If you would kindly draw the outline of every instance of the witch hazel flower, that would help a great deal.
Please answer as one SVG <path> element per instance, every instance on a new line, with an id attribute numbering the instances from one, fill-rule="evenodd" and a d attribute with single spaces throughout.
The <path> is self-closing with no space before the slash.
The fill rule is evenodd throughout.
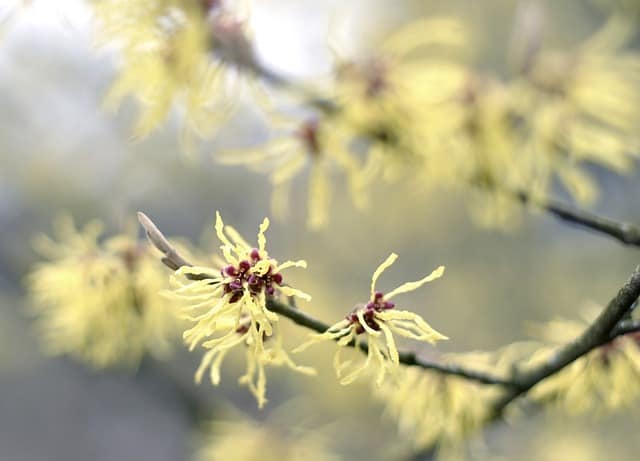
<path id="1" fill-rule="evenodd" d="M 285 284 L 282 271 L 291 267 L 306 267 L 306 261 L 287 261 L 280 264 L 266 252 L 265 233 L 269 226 L 269 221 L 266 217 L 259 228 L 257 248 L 249 245 L 234 228 L 223 223 L 221 216 L 217 212 L 215 229 L 221 243 L 222 263 L 219 268 L 196 266 L 181 266 L 172 277 L 173 290 L 168 295 L 183 304 L 182 316 L 194 325 L 182 334 L 191 351 L 200 345 L 207 350 L 196 373 L 196 382 L 200 382 L 206 370 L 210 369 L 211 384 L 217 385 L 220 381 L 220 367 L 227 353 L 236 346 L 245 345 L 247 357 L 247 373 L 239 380 L 256 396 L 260 408 L 265 402 L 266 377 L 264 368 L 268 365 L 285 366 L 308 375 L 315 373 L 312 369 L 295 365 L 282 346 L 282 338 L 274 334 L 278 316 L 267 308 L 267 299 L 281 294 L 310 301 L 311 296 Z M 274 340 L 265 345 L 274 336 Z"/>
<path id="2" fill-rule="evenodd" d="M 387 374 L 397 371 L 399 364 L 399 355 L 394 338 L 394 334 L 433 344 L 440 340 L 449 339 L 435 330 L 419 315 L 410 311 L 398 310 L 391 299 L 400 294 L 412 291 L 431 281 L 441 277 L 444 272 L 444 267 L 440 266 L 430 274 L 418 281 L 406 283 L 387 293 L 376 290 L 376 282 L 382 272 L 394 263 L 398 256 L 393 252 L 375 271 L 372 278 L 369 302 L 358 305 L 341 321 L 335 324 L 321 334 L 313 334 L 311 339 L 294 350 L 294 352 L 299 352 L 316 343 L 328 340 L 335 341 L 338 347 L 334 356 L 333 365 L 340 383 L 344 385 L 350 384 L 363 374 L 370 371 L 375 373 L 377 386 L 381 386 Z M 341 356 L 343 349 L 356 343 L 361 334 L 366 336 L 367 356 L 363 363 L 356 365 L 350 360 L 343 360 Z"/>

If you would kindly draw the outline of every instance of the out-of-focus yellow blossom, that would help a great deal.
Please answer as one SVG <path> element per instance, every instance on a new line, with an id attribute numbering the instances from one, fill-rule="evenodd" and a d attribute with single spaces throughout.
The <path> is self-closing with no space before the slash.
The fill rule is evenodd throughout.
<path id="1" fill-rule="evenodd" d="M 450 449 L 463 441 L 479 427 L 487 415 L 489 399 L 484 387 L 456 377 L 436 374 L 422 370 L 409 367 L 403 369 L 391 380 L 378 388 L 374 389 L 374 394 L 385 406 L 386 413 L 397 422 L 400 435 L 411 441 L 414 450 L 437 444 L 442 448 Z"/>
<path id="2" fill-rule="evenodd" d="M 523 128 L 525 136 L 519 151 L 529 164 L 530 190 L 547 195 L 553 179 L 557 178 L 579 202 L 589 202 L 598 194 L 596 185 L 583 169 L 587 163 L 595 163 L 619 173 L 629 172 L 633 165 L 633 154 L 637 154 L 640 147 L 638 128 L 640 124 L 640 54 L 624 48 L 634 36 L 633 27 L 629 22 L 613 17 L 608 23 L 573 52 L 543 51 L 536 57 L 530 70 L 522 80 L 514 82 L 511 96 L 514 102 L 516 112 L 526 124 Z"/>
<path id="3" fill-rule="evenodd" d="M 276 137 L 264 145 L 254 148 L 240 151 L 226 152 L 219 157 L 220 162 L 228 164 L 245 164 L 255 170 L 268 172 L 273 186 L 272 201 L 272 210 L 277 217 L 284 218 L 288 212 L 288 201 L 292 180 L 308 168 L 309 172 L 308 203 L 308 212 L 307 225 L 314 230 L 326 226 L 329 216 L 332 186 L 331 182 L 334 171 L 339 170 L 345 173 L 353 202 L 359 209 L 366 207 L 367 201 L 359 163 L 345 145 L 345 139 L 341 125 L 334 122 L 332 116 L 308 118 L 301 123 L 286 123 L 284 135 Z"/>
<path id="4" fill-rule="evenodd" d="M 182 312 L 185 319 L 194 325 L 182 334 L 191 351 L 200 344 L 207 350 L 196 374 L 196 380 L 200 381 L 206 369 L 210 367 L 210 379 L 215 386 L 219 383 L 221 364 L 229 350 L 241 344 L 246 345 L 247 357 L 247 374 L 240 378 L 241 383 L 247 385 L 258 401 L 259 407 L 265 403 L 266 380 L 264 367 L 268 365 L 285 365 L 296 371 L 308 374 L 314 373 L 312 369 L 295 365 L 283 349 L 280 336 L 275 334 L 275 325 L 278 321 L 278 316 L 267 308 L 267 297 L 279 294 L 310 300 L 310 296 L 285 284 L 281 271 L 290 267 L 306 267 L 306 261 L 287 261 L 281 264 L 267 254 L 265 232 L 269 226 L 269 221 L 266 217 L 259 229 L 257 248 L 251 247 L 233 227 L 225 225 L 217 212 L 215 228 L 217 235 L 222 244 L 220 248 L 226 265 L 221 268 L 185 266 L 177 270 L 172 278 L 172 291 L 167 295 L 184 305 Z M 271 338 L 267 345 L 266 340 Z"/>
<path id="5" fill-rule="evenodd" d="M 295 428 L 285 432 L 276 428 L 271 424 L 263 422 L 258 423 L 247 418 L 243 422 L 230 423 L 216 422 L 209 425 L 204 433 L 198 450 L 195 457 L 195 461 L 224 461 L 228 460 L 241 461 L 333 461 L 337 460 L 336 456 L 329 451 L 325 438 L 318 431 L 308 430 L 298 433 Z"/>
<path id="6" fill-rule="evenodd" d="M 575 361 L 556 374 L 539 383 L 530 393 L 533 398 L 574 415 L 598 415 L 629 406 L 640 398 L 640 382 L 638 378 L 640 371 L 640 336 L 636 332 L 619 337 L 603 345 Z M 548 347 L 533 357 L 532 361 L 547 360 L 555 352 L 555 348 L 580 335 L 590 322 L 555 320 L 544 326 L 543 337 L 554 347 Z M 592 320 L 596 315 L 587 315 Z"/>
<path id="7" fill-rule="evenodd" d="M 188 0 L 92 0 L 102 42 L 115 45 L 121 53 L 122 63 L 118 77 L 106 98 L 107 106 L 115 108 L 126 95 L 134 95 L 140 104 L 140 115 L 134 129 L 135 138 L 144 137 L 164 121 L 175 102 L 183 111 L 184 121 L 183 139 L 188 142 L 191 135 L 207 136 L 231 115 L 246 81 L 241 74 L 241 69 L 251 70 L 255 63 L 246 20 L 235 14 L 220 1 Z"/>
<path id="8" fill-rule="evenodd" d="M 437 147 L 440 155 L 448 160 L 448 171 L 443 167 L 439 168 L 439 174 L 432 179 L 447 187 L 470 188 L 473 193 L 470 208 L 479 223 L 483 225 L 493 225 L 508 226 L 514 223 L 513 217 L 517 205 L 507 191 L 521 190 L 527 186 L 528 178 L 525 170 L 526 160 L 518 155 L 519 140 L 509 93 L 502 83 L 492 78 L 479 76 L 468 80 L 463 97 L 459 99 L 460 111 L 457 130 Z"/>
<path id="9" fill-rule="evenodd" d="M 38 251 L 51 261 L 39 263 L 28 276 L 28 286 L 38 319 L 37 326 L 47 352 L 54 354 L 69 354 L 99 368 L 121 364 L 136 365 L 145 353 L 161 357 L 169 351 L 169 339 L 177 330 L 173 306 L 157 293 L 168 286 L 163 270 L 147 245 L 136 241 L 133 235 L 121 234 L 99 244 L 98 239 L 102 232 L 102 225 L 96 221 L 90 222 L 80 231 L 76 229 L 70 217 L 66 216 L 55 221 L 59 243 L 42 235 L 36 242 Z"/>
<path id="10" fill-rule="evenodd" d="M 397 422 L 400 435 L 411 441 L 413 450 L 419 450 L 428 447 L 437 447 L 441 454 L 456 455 L 460 453 L 475 431 L 481 427 L 491 408 L 492 400 L 502 391 L 497 387 L 477 384 L 466 379 L 410 367 L 404 367 L 381 387 L 374 387 L 373 394 L 384 404 L 386 414 Z M 470 367 L 477 370 L 484 370 L 499 374 L 507 374 L 515 358 L 523 358 L 532 348 L 533 343 L 516 343 L 494 352 L 476 352 L 461 354 L 446 354 L 440 359 L 444 363 L 453 363 Z"/>
<path id="11" fill-rule="evenodd" d="M 341 384 L 350 384 L 365 372 L 375 370 L 375 380 L 378 386 L 382 384 L 387 374 L 396 372 L 399 367 L 399 356 L 393 333 L 416 340 L 434 343 L 448 338 L 435 330 L 416 313 L 395 309 L 395 303 L 389 300 L 394 296 L 414 290 L 426 283 L 441 277 L 445 268 L 441 266 L 419 281 L 406 283 L 386 294 L 375 289 L 376 281 L 385 269 L 392 265 L 398 256 L 392 253 L 374 272 L 371 283 L 370 300 L 366 305 L 359 305 L 343 320 L 335 324 L 322 334 L 312 334 L 312 339 L 293 350 L 297 352 L 305 349 L 310 345 L 327 340 L 336 341 L 337 347 L 333 362 L 335 370 Z M 367 356 L 362 364 L 354 367 L 351 360 L 342 361 L 341 356 L 342 350 L 357 341 L 358 335 L 366 334 L 368 347 Z"/>
<path id="12" fill-rule="evenodd" d="M 418 20 L 402 27 L 382 43 L 374 55 L 364 59 L 350 60 L 339 58 L 336 65 L 335 96 L 341 108 L 340 116 L 357 138 L 362 138 L 368 149 L 368 161 L 362 175 L 369 178 L 381 175 L 389 181 L 405 176 L 416 177 L 416 167 L 423 167 L 430 170 L 446 165 L 446 158 L 424 157 L 433 147 L 453 133 L 460 114 L 455 98 L 462 93 L 469 71 L 467 66 L 453 56 L 459 56 L 468 44 L 466 29 L 457 19 L 443 17 Z"/>

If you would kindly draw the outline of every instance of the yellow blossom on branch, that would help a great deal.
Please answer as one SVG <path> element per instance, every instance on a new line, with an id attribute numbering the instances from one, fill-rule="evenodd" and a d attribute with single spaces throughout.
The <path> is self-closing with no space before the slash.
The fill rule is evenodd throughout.
<path id="1" fill-rule="evenodd" d="M 614 15 L 608 22 L 571 53 L 545 49 L 535 59 L 531 69 L 523 78 L 513 82 L 511 91 L 517 116 L 526 122 L 526 135 L 518 148 L 524 161 L 530 164 L 529 190 L 547 195 L 553 180 L 558 179 L 572 196 L 581 202 L 593 201 L 598 191 L 595 182 L 584 170 L 587 163 L 598 164 L 617 173 L 626 173 L 632 171 L 634 160 L 633 153 L 639 153 L 640 143 L 637 127 L 640 122 L 640 54 L 628 47 L 635 35 L 634 24 Z"/>
<path id="2" fill-rule="evenodd" d="M 189 146 L 193 134 L 204 137 L 209 135 L 234 112 L 245 84 L 251 81 L 251 73 L 255 64 L 255 57 L 246 18 L 220 1 L 192 0 L 92 0 L 91 4 L 97 22 L 100 42 L 115 46 L 120 53 L 121 65 L 117 77 L 106 98 L 107 107 L 116 108 L 125 96 L 132 94 L 140 105 L 140 114 L 134 129 L 134 137 L 139 138 L 146 136 L 166 119 L 174 104 L 183 112 L 183 141 Z"/>
<path id="3" fill-rule="evenodd" d="M 217 212 L 215 228 L 217 235 L 222 244 L 220 248 L 226 265 L 221 268 L 194 266 L 184 266 L 178 269 L 172 277 L 172 291 L 167 295 L 183 304 L 182 316 L 193 325 L 182 334 L 191 351 L 200 344 L 207 350 L 196 374 L 196 381 L 200 381 L 206 369 L 210 367 L 210 379 L 215 386 L 220 382 L 220 367 L 227 353 L 238 345 L 246 346 L 247 362 L 247 373 L 239 379 L 255 396 L 260 406 L 264 405 L 266 386 L 265 365 L 286 366 L 296 371 L 307 374 L 314 373 L 311 368 L 295 366 L 282 346 L 281 338 L 274 330 L 279 317 L 267 308 L 267 297 L 280 294 L 310 300 L 309 295 L 285 284 L 281 271 L 290 267 L 306 267 L 306 261 L 287 261 L 281 264 L 267 254 L 265 233 L 269 226 L 269 221 L 266 217 L 259 229 L 257 247 L 251 247 L 232 226 L 226 226 Z"/>
<path id="4" fill-rule="evenodd" d="M 396 422 L 400 435 L 409 441 L 415 451 L 437 445 L 439 455 L 448 455 L 444 459 L 464 459 L 458 455 L 464 451 L 464 445 L 482 425 L 490 415 L 491 402 L 500 395 L 502 389 L 490 386 L 484 386 L 457 376 L 441 374 L 406 366 L 381 386 L 373 386 L 373 394 L 384 406 L 385 414 Z M 514 343 L 498 350 L 489 352 L 477 351 L 461 354 L 445 354 L 439 359 L 443 363 L 452 363 L 471 366 L 478 370 L 486 370 L 505 374 L 509 373 L 514 361 L 527 357 L 539 346 L 535 343 Z"/>
<path id="5" fill-rule="evenodd" d="M 177 333 L 176 320 L 171 303 L 158 294 L 166 285 L 166 277 L 148 246 L 137 241 L 133 235 L 121 234 L 100 243 L 98 239 L 102 232 L 102 224 L 96 221 L 91 222 L 78 232 L 69 216 L 62 216 L 55 222 L 59 243 L 42 235 L 36 242 L 38 251 L 50 261 L 39 263 L 30 273 L 27 280 L 39 332 L 47 352 L 54 354 L 69 354 L 98 368 L 121 364 L 136 365 L 145 353 L 163 357 L 169 350 L 169 338 Z"/>
<path id="6" fill-rule="evenodd" d="M 288 199 L 293 179 L 308 169 L 308 213 L 307 224 L 309 228 L 318 229 L 327 225 L 331 203 L 332 182 L 335 170 L 346 174 L 353 203 L 359 208 L 364 208 L 367 204 L 363 188 L 362 176 L 359 171 L 361 167 L 355 157 L 346 147 L 342 126 L 329 116 L 307 118 L 301 122 L 286 123 L 284 135 L 275 137 L 266 144 L 256 148 L 224 153 L 218 157 L 220 162 L 230 165 L 243 164 L 254 170 L 267 171 L 273 184 L 272 209 L 276 217 L 283 218 L 288 212 Z"/>
<path id="7" fill-rule="evenodd" d="M 352 135 L 348 142 L 358 139 L 366 146 L 367 160 L 362 175 L 364 183 L 370 183 L 379 176 L 391 181 L 401 179 L 419 184 L 425 184 L 423 173 L 436 179 L 439 168 L 447 165 L 448 157 L 435 155 L 435 148 L 455 134 L 461 114 L 458 101 L 463 92 L 470 70 L 460 57 L 469 44 L 467 29 L 462 22 L 450 17 L 434 17 L 409 22 L 380 43 L 372 54 L 349 59 L 338 56 L 335 69 L 334 97 L 340 106 L 339 120 Z"/>
<path id="8" fill-rule="evenodd" d="M 599 415 L 631 405 L 640 399 L 640 384 L 637 379 L 640 372 L 640 333 L 629 333 L 616 338 L 585 355 L 566 367 L 560 372 L 543 381 L 534 388 L 531 394 L 534 399 L 574 415 Z M 541 350 L 532 359 L 533 364 L 540 360 L 546 360 L 555 353 L 556 347 L 577 336 L 585 329 L 595 313 L 588 312 L 584 321 L 555 320 L 544 326 L 543 336 L 549 345 Z"/>
<path id="9" fill-rule="evenodd" d="M 294 352 L 302 351 L 312 344 L 329 340 L 335 341 L 338 347 L 333 362 L 335 370 L 341 384 L 346 385 L 351 383 L 367 371 L 375 370 L 375 380 L 378 385 L 382 384 L 387 374 L 396 372 L 399 366 L 399 354 L 395 343 L 394 334 L 433 344 L 448 338 L 435 330 L 416 313 L 395 309 L 395 303 L 389 300 L 397 295 L 415 290 L 425 284 L 442 276 L 445 267 L 441 266 L 425 277 L 417 281 L 406 283 L 386 294 L 376 290 L 376 281 L 383 271 L 395 262 L 397 255 L 392 253 L 374 272 L 371 284 L 370 301 L 365 305 L 358 306 L 343 320 L 333 325 L 324 333 L 311 335 L 312 339 L 296 348 Z M 363 363 L 356 366 L 349 360 L 343 361 L 341 355 L 343 349 L 356 343 L 360 334 L 365 334 L 367 341 L 367 356 Z"/>

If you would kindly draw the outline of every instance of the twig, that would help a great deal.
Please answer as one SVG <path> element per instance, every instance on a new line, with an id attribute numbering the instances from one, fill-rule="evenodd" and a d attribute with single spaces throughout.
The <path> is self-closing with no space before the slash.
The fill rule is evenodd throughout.
<path id="1" fill-rule="evenodd" d="M 518 191 L 514 193 L 518 200 L 525 204 L 530 203 L 546 211 L 557 218 L 565 222 L 571 223 L 587 229 L 611 236 L 624 244 L 634 246 L 640 246 L 640 227 L 626 222 L 621 222 L 586 211 L 578 209 L 551 199 L 547 199 L 543 200 L 534 198 L 530 195 L 523 191 Z"/>
<path id="2" fill-rule="evenodd" d="M 431 361 L 418 357 L 414 351 L 401 351 L 399 355 L 399 361 L 405 365 L 431 370 L 444 374 L 453 375 L 483 384 L 492 385 L 499 385 L 509 388 L 515 385 L 512 381 L 486 373 L 469 369 L 453 364 L 445 364 Z M 183 266 L 191 266 L 191 264 L 181 257 L 151 220 L 143 212 L 138 212 L 138 218 L 150 242 L 164 254 L 162 262 L 170 268 L 175 270 Z M 267 307 L 272 311 L 288 318 L 295 323 L 318 333 L 323 333 L 331 327 L 317 319 L 270 296 L 267 300 Z M 350 344 L 357 347 L 364 352 L 368 352 L 368 344 L 364 342 Z M 189 274 L 190 278 L 198 280 L 209 278 L 207 274 Z"/>
<path id="3" fill-rule="evenodd" d="M 615 339 L 616 337 L 625 335 L 627 334 L 640 332 L 640 320 L 624 320 L 617 325 L 612 332 L 611 339 Z"/>
<path id="4" fill-rule="evenodd" d="M 640 296 L 640 266 L 638 266 L 623 286 L 596 320 L 574 341 L 565 345 L 546 362 L 524 373 L 515 373 L 512 379 L 516 385 L 509 388 L 504 395 L 494 402 L 492 410 L 482 426 L 478 430 L 498 420 L 502 415 L 506 407 L 518 398 L 525 395 L 537 384 L 560 371 L 566 366 L 595 349 L 623 335 L 640 331 L 640 320 L 623 320 Z M 426 461 L 431 460 L 436 448 L 435 444 L 426 447 L 413 454 L 410 461 Z"/>

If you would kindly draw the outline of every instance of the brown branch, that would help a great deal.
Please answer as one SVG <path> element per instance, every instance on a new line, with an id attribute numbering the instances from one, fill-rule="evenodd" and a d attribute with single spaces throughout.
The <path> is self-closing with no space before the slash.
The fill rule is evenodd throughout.
<path id="1" fill-rule="evenodd" d="M 636 246 L 640 246 L 640 227 L 626 222 L 621 222 L 583 210 L 581 210 L 551 199 L 536 199 L 523 191 L 517 191 L 514 194 L 518 200 L 524 204 L 531 204 L 544 210 L 560 220 L 612 237 L 627 245 Z"/>
<path id="2" fill-rule="evenodd" d="M 398 360 L 406 366 L 414 366 L 444 374 L 456 376 L 483 384 L 492 385 L 500 385 L 508 388 L 514 386 L 513 382 L 507 379 L 453 364 L 447 364 L 431 361 L 418 357 L 414 351 L 400 351 Z M 162 262 L 171 269 L 175 270 L 183 266 L 192 266 L 175 249 L 150 219 L 143 212 L 138 212 L 138 218 L 150 242 L 163 253 Z M 330 326 L 302 311 L 295 308 L 270 296 L 267 301 L 267 307 L 272 311 L 288 318 L 295 323 L 318 333 L 323 333 L 328 330 Z M 366 353 L 368 349 L 368 344 L 364 342 L 350 344 Z M 208 274 L 189 274 L 188 277 L 196 280 L 209 278 Z"/>
<path id="3" fill-rule="evenodd" d="M 549 377 L 561 371 L 562 369 L 593 350 L 623 335 L 640 331 L 640 320 L 633 320 L 625 318 L 632 310 L 640 295 L 640 266 L 638 266 L 631 275 L 623 286 L 595 321 L 575 340 L 560 348 L 550 359 L 536 367 L 521 373 L 516 372 L 512 378 L 515 385 L 507 389 L 504 395 L 494 402 L 492 410 L 485 422 L 478 430 L 500 419 L 507 406 L 520 397 L 524 396 L 535 386 Z M 437 447 L 437 443 L 420 450 L 412 455 L 410 461 L 423 461 L 432 460 Z"/>
<path id="4" fill-rule="evenodd" d="M 615 327 L 611 335 L 611 339 L 615 339 L 616 337 L 625 335 L 627 334 L 640 332 L 640 320 L 623 320 Z"/>

